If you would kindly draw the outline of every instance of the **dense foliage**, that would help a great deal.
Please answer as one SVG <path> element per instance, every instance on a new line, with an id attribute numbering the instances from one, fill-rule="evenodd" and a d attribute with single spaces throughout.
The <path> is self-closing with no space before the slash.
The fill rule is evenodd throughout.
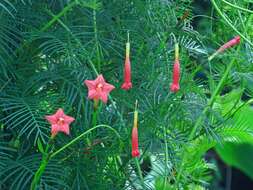
<path id="1" fill-rule="evenodd" d="M 100 104 L 96 123 L 102 126 L 93 130 L 52 158 L 49 162 L 41 178 L 38 189 L 84 189 L 88 190 L 151 189 L 211 189 L 214 174 L 217 170 L 216 165 L 203 157 L 210 148 L 216 147 L 221 155 L 224 143 L 253 143 L 253 133 L 250 104 L 253 93 L 252 82 L 253 42 L 249 39 L 253 38 L 253 4 L 251 0 L 218 1 L 212 0 L 203 2 L 211 8 L 204 10 L 191 0 L 36 0 L 1 0 L 0 6 L 0 189 L 23 190 L 29 189 L 33 178 L 40 165 L 43 152 L 50 138 L 50 125 L 44 117 L 55 113 L 58 108 L 63 108 L 65 113 L 75 118 L 70 128 L 70 136 L 59 133 L 54 140 L 51 152 L 55 152 L 81 134 L 94 127 L 93 116 L 93 101 L 87 98 L 87 88 L 83 82 L 87 79 L 95 79 L 98 74 L 103 74 L 106 81 L 115 86 L 107 104 Z M 138 160 L 145 181 L 141 180 L 135 160 L 131 156 L 131 134 L 133 123 L 133 114 L 136 100 L 138 100 L 139 121 L 139 143 L 141 154 Z M 130 35 L 133 89 L 127 91 L 122 90 L 125 47 L 128 31 Z M 170 87 L 174 57 L 174 41 L 179 43 L 181 71 L 180 90 L 176 93 L 170 92 Z M 208 62 L 208 57 L 220 46 L 237 35 L 241 35 L 241 43 Z"/>

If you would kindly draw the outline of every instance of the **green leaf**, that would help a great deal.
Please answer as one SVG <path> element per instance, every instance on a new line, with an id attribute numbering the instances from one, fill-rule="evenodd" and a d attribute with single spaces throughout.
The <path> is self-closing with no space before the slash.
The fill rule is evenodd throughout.
<path id="1" fill-rule="evenodd" d="M 241 95 L 240 91 L 233 91 L 233 92 L 219 99 L 220 107 L 222 111 L 222 114 L 226 115 L 230 115 L 232 118 L 232 122 L 225 124 L 226 126 L 218 130 L 224 141 L 223 145 L 217 144 L 215 148 L 217 152 L 224 162 L 239 169 L 253 179 L 253 165 L 252 161 L 253 153 L 253 120 L 252 116 L 253 114 L 253 110 L 251 106 L 247 104 L 243 104 L 240 100 Z"/>
<path id="2" fill-rule="evenodd" d="M 155 184 L 155 190 L 173 190 L 174 188 L 169 185 L 168 182 L 164 181 L 167 180 L 161 177 L 160 177 L 156 179 Z"/>
<path id="3" fill-rule="evenodd" d="M 249 176 L 252 180 L 253 178 L 253 172 L 252 174 L 253 168 L 253 164 L 252 160 L 253 156 L 253 144 L 242 144 L 228 143 L 224 144 L 226 145 L 220 146 L 216 146 L 216 150 L 219 155 L 224 162 L 231 166 L 233 166 L 239 169 Z"/>
<path id="4" fill-rule="evenodd" d="M 41 153 L 44 153 L 44 149 L 40 139 L 39 137 L 37 141 L 38 148 Z"/>

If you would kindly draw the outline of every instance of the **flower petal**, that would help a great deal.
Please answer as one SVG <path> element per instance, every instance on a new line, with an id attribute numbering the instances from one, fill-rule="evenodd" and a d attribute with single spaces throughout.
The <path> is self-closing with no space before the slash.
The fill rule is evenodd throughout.
<path id="1" fill-rule="evenodd" d="M 90 89 L 92 90 L 89 90 L 88 94 L 88 98 L 91 99 L 92 99 L 96 98 L 96 100 L 99 96 L 98 92 L 94 89 Z"/>
<path id="2" fill-rule="evenodd" d="M 63 115 L 65 116 L 63 117 L 65 122 L 69 125 L 71 123 L 76 119 L 72 117 L 67 115 Z"/>
<path id="3" fill-rule="evenodd" d="M 58 118 L 54 115 L 56 114 L 52 115 L 45 116 L 46 120 L 52 125 L 57 123 Z"/>
<path id="4" fill-rule="evenodd" d="M 92 89 L 96 88 L 96 81 L 90 80 L 85 80 L 84 83 L 88 88 L 89 90 Z"/>
<path id="5" fill-rule="evenodd" d="M 70 131 L 69 133 L 69 125 L 67 124 L 65 124 L 60 127 L 60 131 L 65 133 L 65 134 L 69 135 Z"/>
<path id="6" fill-rule="evenodd" d="M 55 124 L 51 126 L 51 132 L 52 136 L 55 136 L 59 131 L 59 125 L 57 124 Z"/>
<path id="7" fill-rule="evenodd" d="M 105 81 L 105 80 L 102 74 L 101 74 L 99 75 L 98 76 L 95 80 L 97 85 L 98 84 L 100 83 L 104 85 Z"/>
<path id="8" fill-rule="evenodd" d="M 64 116 L 64 112 L 62 108 L 59 108 L 56 113 L 55 115 L 58 120 L 59 118 Z"/>
<path id="9" fill-rule="evenodd" d="M 100 99 L 105 103 L 107 103 L 108 99 L 108 93 L 105 92 L 101 92 L 100 96 L 101 94 Z"/>
<path id="10" fill-rule="evenodd" d="M 112 85 L 108 83 L 105 83 L 103 87 L 103 92 L 104 90 L 107 94 L 108 93 L 110 92 L 114 89 L 116 88 Z"/>

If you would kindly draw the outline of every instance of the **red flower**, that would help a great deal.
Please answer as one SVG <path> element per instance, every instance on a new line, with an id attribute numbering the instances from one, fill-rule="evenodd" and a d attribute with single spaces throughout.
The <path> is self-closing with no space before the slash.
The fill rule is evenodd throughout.
<path id="1" fill-rule="evenodd" d="M 179 82 L 180 78 L 180 69 L 179 54 L 179 48 L 177 43 L 175 46 L 175 60 L 173 68 L 173 81 L 170 87 L 170 90 L 173 92 L 177 92 L 180 88 Z"/>
<path id="2" fill-rule="evenodd" d="M 236 45 L 240 43 L 240 36 L 238 36 L 234 37 L 234 38 L 223 45 L 213 54 L 207 59 L 210 61 L 218 54 L 221 53 L 227 49 Z"/>
<path id="3" fill-rule="evenodd" d="M 45 117 L 51 125 L 51 133 L 53 137 L 59 132 L 63 132 L 68 135 L 69 135 L 69 125 L 75 120 L 74 118 L 64 114 L 64 112 L 61 108 L 59 109 L 58 109 L 56 113 L 52 115 L 48 116 L 45 116 Z"/>
<path id="4" fill-rule="evenodd" d="M 124 82 L 121 87 L 121 88 L 125 90 L 130 90 L 128 89 L 132 88 L 131 77 L 131 70 L 130 55 L 130 44 L 128 41 L 126 44 L 126 55 L 125 59 L 124 74 Z"/>
<path id="5" fill-rule="evenodd" d="M 84 82 L 88 88 L 88 98 L 91 99 L 97 100 L 101 99 L 104 103 L 107 103 L 108 98 L 108 94 L 115 88 L 114 86 L 108 83 L 106 83 L 102 75 L 100 75 L 94 80 L 85 80 Z"/>
<path id="6" fill-rule="evenodd" d="M 135 110 L 134 115 L 134 125 L 132 131 L 132 157 L 139 157 L 140 153 L 138 147 L 138 114 L 137 110 Z"/>

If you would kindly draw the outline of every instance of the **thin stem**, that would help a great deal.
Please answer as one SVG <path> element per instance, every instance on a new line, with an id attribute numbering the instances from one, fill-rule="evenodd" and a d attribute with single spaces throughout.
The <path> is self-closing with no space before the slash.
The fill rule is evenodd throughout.
<path id="1" fill-rule="evenodd" d="M 238 9 L 237 12 L 239 16 L 240 20 L 244 30 L 245 32 L 245 26 L 242 16 L 241 12 L 239 10 Z M 235 0 L 232 1 L 236 4 Z M 247 37 L 248 37 L 248 36 L 247 35 Z"/>
<path id="2" fill-rule="evenodd" d="M 11 80 L 11 78 L 9 78 L 4 85 L 0 88 L 0 92 L 6 87 Z"/>
<path id="3" fill-rule="evenodd" d="M 218 13 L 229 26 L 237 33 L 246 41 L 252 46 L 253 46 L 253 43 L 239 31 L 237 29 L 226 17 L 222 12 L 216 3 L 215 0 L 211 0 L 212 3 L 214 7 Z"/>
<path id="4" fill-rule="evenodd" d="M 189 142 L 193 139 L 196 132 L 198 128 L 202 123 L 203 119 L 203 117 L 212 106 L 214 102 L 216 97 L 219 93 L 223 86 L 235 62 L 235 57 L 230 63 L 227 68 L 216 88 L 214 92 L 209 100 L 207 105 L 202 112 L 196 122 L 188 138 L 187 142 Z M 177 179 L 177 183 L 178 182 L 180 178 L 182 173 L 183 165 L 185 161 L 187 153 L 186 152 L 186 146 L 187 145 L 183 146 L 183 152 L 182 161 L 178 171 Z M 241 50 L 240 49 L 239 47 L 237 51 Z"/>
<path id="5" fill-rule="evenodd" d="M 232 175 L 232 168 L 229 166 L 227 166 L 226 169 L 226 186 L 225 190 L 231 190 Z"/>
<path id="6" fill-rule="evenodd" d="M 61 152 L 67 148 L 81 139 L 82 139 L 82 137 L 89 133 L 98 128 L 104 127 L 109 129 L 113 131 L 119 139 L 120 141 L 121 139 L 121 138 L 117 131 L 111 127 L 107 125 L 105 125 L 101 124 L 103 125 L 98 125 L 86 131 L 71 141 L 55 152 L 51 154 L 50 159 L 54 157 Z"/>
<path id="7" fill-rule="evenodd" d="M 44 153 L 43 154 L 41 163 L 39 168 L 36 172 L 32 181 L 30 189 L 33 190 L 35 190 L 40 180 L 42 175 L 44 172 L 49 161 L 49 155 L 48 151 L 53 141 L 54 137 L 51 137 L 48 142 Z"/>
<path id="8" fill-rule="evenodd" d="M 76 5 L 78 4 L 78 1 L 73 1 L 73 2 L 68 4 L 61 12 L 56 15 L 48 22 L 38 31 L 43 32 L 50 28 L 55 22 L 59 20 L 59 18 L 66 14 L 68 11 Z M 22 50 L 27 44 L 32 42 L 32 39 L 27 40 L 29 41 L 24 41 L 20 46 L 19 48 L 15 50 L 15 54 Z"/>
<path id="9" fill-rule="evenodd" d="M 97 118 L 99 110 L 99 100 L 94 100 L 93 110 L 92 119 L 92 126 L 96 126 L 97 124 Z"/>
<path id="10" fill-rule="evenodd" d="M 58 17 L 57 20 L 59 23 L 60 24 L 64 27 L 63 28 L 67 30 L 67 33 L 68 31 L 70 35 L 74 37 L 74 39 L 78 45 L 79 45 L 82 50 L 86 52 L 86 51 L 82 44 L 81 43 L 66 25 L 64 25 L 64 24 Z M 112 103 L 113 108 L 115 109 L 117 114 L 120 118 L 121 123 L 125 123 L 121 114 L 118 110 L 115 104 L 111 95 L 109 95 L 109 99 Z M 96 76 L 100 75 L 99 74 L 95 66 L 92 61 L 88 56 L 87 59 L 87 60 L 92 69 Z"/>
<path id="11" fill-rule="evenodd" d="M 223 2 L 230 6 L 235 8 L 249 13 L 253 13 L 253 11 L 239 6 L 231 3 L 225 0 L 222 0 Z"/>
<path id="12" fill-rule="evenodd" d="M 143 189 L 145 189 L 144 179 L 142 173 L 140 166 L 140 165 L 139 161 L 137 157 L 134 158 L 137 169 L 138 174 L 142 185 Z"/>
<path id="13" fill-rule="evenodd" d="M 74 2 L 69 3 L 60 13 L 56 15 L 47 23 L 39 30 L 41 31 L 45 31 L 49 28 L 61 17 L 73 7 L 76 5 L 77 5 L 77 1 L 72 1 Z"/>
<path id="14" fill-rule="evenodd" d="M 96 12 L 95 8 L 93 11 L 93 18 L 94 34 L 96 48 L 97 58 L 98 64 L 97 62 L 98 66 L 98 71 L 102 70 L 101 69 L 101 65 L 100 61 L 101 63 L 100 54 L 100 50 L 98 40 L 97 24 Z"/>
<path id="15" fill-rule="evenodd" d="M 167 137 L 166 133 L 167 135 L 166 128 L 164 125 L 164 136 L 165 150 L 165 176 L 163 189 L 167 188 L 166 187 L 167 180 L 168 166 L 169 159 L 168 150 Z"/>

